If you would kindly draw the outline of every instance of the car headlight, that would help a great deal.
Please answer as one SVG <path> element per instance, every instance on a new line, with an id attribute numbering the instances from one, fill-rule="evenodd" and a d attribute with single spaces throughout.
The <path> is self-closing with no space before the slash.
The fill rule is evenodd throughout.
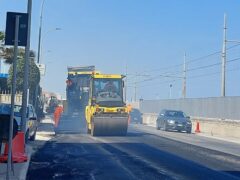
<path id="1" fill-rule="evenodd" d="M 168 120 L 166 121 L 170 124 L 174 124 L 176 122 L 173 120 Z"/>

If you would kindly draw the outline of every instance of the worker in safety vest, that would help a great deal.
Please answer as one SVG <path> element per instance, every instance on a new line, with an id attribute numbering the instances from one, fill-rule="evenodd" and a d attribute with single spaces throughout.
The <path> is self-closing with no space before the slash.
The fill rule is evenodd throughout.
<path id="1" fill-rule="evenodd" d="M 54 127 L 56 128 L 58 126 L 60 117 L 63 111 L 63 107 L 62 106 L 58 106 L 55 108 L 54 115 Z"/>
<path id="2" fill-rule="evenodd" d="M 131 116 L 130 118 L 130 113 L 132 109 L 132 107 L 129 103 L 127 106 L 127 111 L 129 115 L 128 116 L 128 124 L 130 124 Z"/>
<path id="3" fill-rule="evenodd" d="M 130 113 L 132 109 L 132 107 L 129 103 L 127 106 L 127 110 L 129 114 Z"/>

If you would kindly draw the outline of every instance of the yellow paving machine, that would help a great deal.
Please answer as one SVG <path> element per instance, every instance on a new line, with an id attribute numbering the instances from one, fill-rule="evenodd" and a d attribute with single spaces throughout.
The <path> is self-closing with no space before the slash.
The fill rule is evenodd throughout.
<path id="1" fill-rule="evenodd" d="M 123 97 L 124 81 L 123 82 L 124 77 L 123 75 L 109 74 L 102 74 L 96 73 L 92 75 L 90 81 L 89 97 L 89 101 L 87 107 L 86 105 L 85 114 L 88 134 L 89 132 L 93 136 L 103 136 L 107 135 L 125 136 L 127 132 L 128 124 L 128 119 L 129 113 Z"/>

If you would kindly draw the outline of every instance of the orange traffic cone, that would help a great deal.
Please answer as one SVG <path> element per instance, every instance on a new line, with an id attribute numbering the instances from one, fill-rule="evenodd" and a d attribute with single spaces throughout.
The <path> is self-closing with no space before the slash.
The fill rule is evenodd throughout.
<path id="1" fill-rule="evenodd" d="M 24 137 L 24 132 L 18 132 L 16 136 L 14 138 L 12 142 L 12 160 L 15 164 L 16 163 L 26 162 L 28 158 L 25 152 Z M 2 153 L 0 156 L 0 162 L 7 162 L 8 156 L 8 145 L 9 144 L 5 143 L 1 145 L 4 146 L 0 149 L 4 149 L 3 155 Z"/>
<path id="2" fill-rule="evenodd" d="M 196 129 L 195 128 L 195 133 L 200 133 L 200 124 L 201 123 L 197 122 Z"/>

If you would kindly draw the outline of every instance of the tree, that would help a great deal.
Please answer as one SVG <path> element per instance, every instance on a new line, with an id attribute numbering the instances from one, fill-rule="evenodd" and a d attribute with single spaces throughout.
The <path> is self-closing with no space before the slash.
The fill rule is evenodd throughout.
<path id="1" fill-rule="evenodd" d="M 3 41 L 4 39 L 4 32 L 0 31 L 0 41 Z"/>
<path id="2" fill-rule="evenodd" d="M 4 39 L 5 35 L 4 37 L 4 32 L 0 31 L 0 59 L 2 57 L 4 49 L 4 44 L 3 46 Z"/>
<path id="3" fill-rule="evenodd" d="M 12 47 L 8 48 L 4 48 L 2 55 L 2 56 L 6 63 L 11 64 L 12 64 L 14 56 L 14 48 Z M 25 49 L 23 48 L 18 48 L 18 57 L 23 58 L 24 58 L 25 54 Z M 31 58 L 35 58 L 35 54 L 34 51 L 30 50 L 30 52 L 29 57 Z"/>
<path id="4" fill-rule="evenodd" d="M 9 47 L 9 48 L 4 47 L 4 42 L 3 44 L 5 36 L 4 32 L 0 31 L 0 58 L 1 58 L 5 60 L 5 63 L 12 64 L 14 55 L 14 49 L 13 47 Z M 25 53 L 25 49 L 23 48 L 18 48 L 18 57 L 23 58 L 24 58 Z M 33 50 L 30 50 L 30 52 L 29 57 L 31 58 L 35 58 L 35 54 Z"/>
<path id="5" fill-rule="evenodd" d="M 40 81 L 40 73 L 39 69 L 36 64 L 35 65 L 34 59 L 30 59 L 29 66 L 29 99 L 30 103 L 32 103 L 35 96 L 35 92 L 36 88 Z M 18 91 L 23 91 L 24 71 L 24 57 L 23 59 L 22 57 L 17 60 L 17 72 L 16 89 Z M 8 84 L 9 89 L 11 86 L 13 74 L 13 67 L 12 64 L 9 70 L 9 77 L 7 82 Z"/>
<path id="6" fill-rule="evenodd" d="M 4 32 L 0 31 L 0 60 L 1 60 L 3 56 L 2 57 L 4 50 L 4 39 L 5 35 L 4 37 Z M 7 79 L 5 78 L 0 78 L 0 91 L 5 90 L 3 91 L 8 90 L 9 90 L 7 86 Z"/>
<path id="7" fill-rule="evenodd" d="M 29 72 L 29 101 L 32 102 L 35 97 L 35 90 L 40 81 L 40 74 L 39 69 L 35 63 L 34 61 L 35 55 L 34 51 L 30 50 Z M 17 69 L 17 75 L 16 90 L 19 91 L 23 91 L 23 87 L 24 69 L 24 65 L 25 49 L 23 48 L 18 48 L 18 52 Z M 14 54 L 14 48 L 12 47 L 8 48 L 4 47 L 4 32 L 0 31 L 0 58 L 4 59 L 5 63 L 12 64 L 13 60 Z M 13 68 L 11 64 L 11 66 L 9 70 L 9 77 L 6 83 L 6 79 L 0 81 L 0 88 L 6 90 L 7 90 L 11 89 L 12 83 L 13 72 Z"/>

